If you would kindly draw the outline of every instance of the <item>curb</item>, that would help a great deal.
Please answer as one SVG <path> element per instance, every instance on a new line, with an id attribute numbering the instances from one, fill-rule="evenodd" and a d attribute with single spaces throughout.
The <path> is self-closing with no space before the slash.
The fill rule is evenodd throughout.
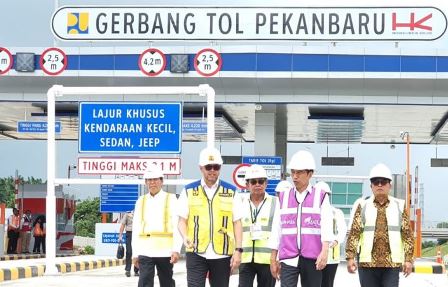
<path id="1" fill-rule="evenodd" d="M 56 265 L 58 272 L 63 273 L 82 271 L 95 269 L 115 266 L 124 265 L 126 261 L 123 259 L 108 259 L 104 260 L 84 261 L 80 262 L 60 263 Z M 45 272 L 45 265 L 36 265 L 38 266 L 16 267 L 10 268 L 0 269 L 0 282 L 34 277 L 43 276 Z"/>
<path id="2" fill-rule="evenodd" d="M 35 259 L 44 258 L 46 257 L 45 254 L 20 254 L 18 255 L 8 255 L 0 256 L 0 261 L 21 260 L 22 259 Z M 56 257 L 67 257 L 76 256 L 73 254 L 58 254 L 60 255 L 56 255 Z"/>
<path id="3" fill-rule="evenodd" d="M 445 272 L 445 266 L 441 264 L 430 264 L 426 265 L 414 265 L 413 268 L 412 272 L 416 273 L 431 274 L 444 274 Z"/>

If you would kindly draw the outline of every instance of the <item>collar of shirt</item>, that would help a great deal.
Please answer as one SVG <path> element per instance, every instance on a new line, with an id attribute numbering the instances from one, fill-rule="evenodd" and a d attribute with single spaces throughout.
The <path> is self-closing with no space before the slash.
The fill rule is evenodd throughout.
<path id="1" fill-rule="evenodd" d="M 212 199 L 214 194 L 218 187 L 220 181 L 219 177 L 216 182 L 212 187 L 208 187 L 205 182 L 203 178 L 201 180 L 201 185 L 203 188 L 209 199 Z"/>
<path id="2" fill-rule="evenodd" d="M 150 199 L 151 198 L 159 198 L 163 192 L 163 189 L 159 189 L 161 190 L 153 196 L 149 191 L 147 194 Z"/>
<path id="3" fill-rule="evenodd" d="M 390 201 L 389 202 L 389 198 L 387 198 L 385 202 L 382 205 L 375 197 L 374 200 L 373 200 L 376 207 L 387 207 Z"/>
<path id="4" fill-rule="evenodd" d="M 307 194 L 311 192 L 311 188 L 312 188 L 311 184 L 309 184 L 305 191 L 301 192 L 298 192 L 296 188 L 297 187 L 294 187 L 296 198 L 296 200 L 300 203 L 302 203 L 304 200 Z"/>

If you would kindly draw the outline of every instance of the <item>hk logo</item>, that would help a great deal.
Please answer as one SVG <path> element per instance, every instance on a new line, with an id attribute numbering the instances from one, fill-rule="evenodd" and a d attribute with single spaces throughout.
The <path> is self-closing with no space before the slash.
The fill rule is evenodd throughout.
<path id="1" fill-rule="evenodd" d="M 415 18 L 415 13 L 413 12 L 411 13 L 410 13 L 408 22 L 397 22 L 397 18 L 396 13 L 392 13 L 392 30 L 395 31 L 399 28 L 409 28 L 410 31 L 413 31 L 417 29 L 423 30 L 432 31 L 432 27 L 427 25 L 425 25 L 425 22 L 432 18 L 432 13 L 429 14 L 417 20 Z"/>
<path id="2" fill-rule="evenodd" d="M 88 34 L 89 30 L 89 13 L 68 13 L 67 16 L 67 33 L 70 34 Z"/>

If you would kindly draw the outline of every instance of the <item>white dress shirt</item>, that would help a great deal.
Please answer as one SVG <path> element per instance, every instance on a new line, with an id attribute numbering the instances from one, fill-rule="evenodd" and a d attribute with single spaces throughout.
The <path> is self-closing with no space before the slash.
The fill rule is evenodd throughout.
<path id="1" fill-rule="evenodd" d="M 181 194 L 178 200 L 178 216 L 188 220 L 189 211 L 188 204 L 188 200 L 185 189 L 183 189 Z M 237 192 L 233 199 L 233 205 L 232 212 L 233 222 L 240 220 L 243 216 L 242 207 L 242 201 L 239 194 Z M 216 254 L 213 249 L 211 242 L 210 242 L 205 253 L 201 254 L 197 254 L 208 259 L 218 259 L 227 257 L 229 256 Z M 208 187 L 205 183 L 203 179 L 201 179 L 201 184 L 209 200 L 213 200 L 212 199 L 218 187 L 219 179 L 212 187 Z"/>
<path id="2" fill-rule="evenodd" d="M 334 239 L 333 230 L 333 216 L 332 207 L 330 204 L 328 196 L 325 196 L 321 206 L 321 242 L 330 242 Z M 269 247 L 272 249 L 278 250 L 282 231 L 281 229 L 280 212 L 278 212 L 274 215 L 272 232 L 271 236 L 269 240 Z M 309 185 L 306 190 L 300 193 L 294 188 L 297 202 L 301 205 L 304 200 L 306 195 L 311 192 L 311 185 Z M 296 267 L 298 266 L 299 255 L 297 257 L 288 259 L 280 260 L 288 265 Z M 298 230 L 300 230 L 301 220 L 301 213 L 298 213 L 297 224 Z M 301 243 L 301 237 L 298 233 L 297 239 L 297 243 L 300 249 Z"/>
<path id="3" fill-rule="evenodd" d="M 165 192 L 162 188 L 154 197 L 149 193 L 139 197 L 136 203 L 133 220 L 132 245 L 134 257 L 140 255 L 150 257 L 171 257 L 172 252 L 180 252 L 183 242 L 177 227 L 178 219 L 176 212 L 177 206 L 177 200 L 175 195 Z M 150 245 L 149 237 L 139 236 L 142 226 L 142 210 L 143 198 L 145 195 L 144 219 L 146 226 L 149 230 L 156 230 L 160 231 L 164 230 L 165 199 L 169 196 L 170 198 L 170 214 L 172 223 L 173 237 L 173 244 L 171 248 L 165 249 L 156 248 Z"/>

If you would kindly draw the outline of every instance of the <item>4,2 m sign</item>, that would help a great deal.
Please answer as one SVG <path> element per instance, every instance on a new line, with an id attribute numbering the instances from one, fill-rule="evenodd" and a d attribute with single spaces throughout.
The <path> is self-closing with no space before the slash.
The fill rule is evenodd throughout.
<path id="1" fill-rule="evenodd" d="M 180 153 L 181 149 L 182 129 L 181 131 L 182 108 L 180 103 L 150 103 L 134 102 L 130 103 L 116 102 L 81 102 L 79 109 L 79 116 L 80 120 L 79 131 L 79 152 L 95 152 L 99 153 L 106 152 L 140 153 Z"/>

